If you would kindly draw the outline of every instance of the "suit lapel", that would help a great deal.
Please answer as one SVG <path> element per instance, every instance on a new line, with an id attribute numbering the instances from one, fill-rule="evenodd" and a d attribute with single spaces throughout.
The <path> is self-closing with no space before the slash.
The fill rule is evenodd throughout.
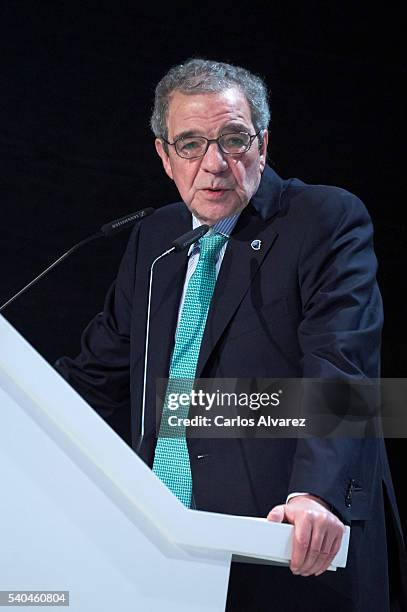
<path id="1" fill-rule="evenodd" d="M 184 284 L 188 258 L 188 251 L 177 253 L 172 253 L 156 263 L 154 270 L 154 275 L 152 287 L 149 351 L 149 372 L 154 379 L 167 377 L 177 321 L 179 305 Z M 180 222 L 174 227 L 168 227 L 168 242 L 191 230 L 191 216 L 185 206 Z"/>
<path id="2" fill-rule="evenodd" d="M 243 219 L 243 212 L 235 231 L 229 240 L 211 303 L 201 347 L 196 376 L 200 376 L 207 360 L 222 334 L 248 290 L 254 277 L 261 266 L 265 257 L 271 248 L 277 236 L 276 232 L 271 228 L 266 226 L 263 220 L 257 216 L 245 214 Z M 252 240 L 261 240 L 261 247 L 258 251 L 251 247 Z"/>
<path id="3" fill-rule="evenodd" d="M 196 376 L 200 377 L 207 360 L 250 287 L 253 280 L 271 249 L 277 237 L 271 218 L 275 216 L 281 207 L 280 200 L 283 189 L 283 182 L 270 168 L 266 168 L 260 188 L 249 204 L 240 215 L 238 222 L 229 240 L 216 285 L 209 312 L 201 347 L 197 368 Z M 257 250 L 251 245 L 254 240 L 261 240 L 261 247 Z"/>

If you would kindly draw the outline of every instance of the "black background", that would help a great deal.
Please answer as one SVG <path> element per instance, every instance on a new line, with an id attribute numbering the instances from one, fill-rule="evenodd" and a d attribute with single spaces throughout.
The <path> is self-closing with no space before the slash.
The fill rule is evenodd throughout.
<path id="1" fill-rule="evenodd" d="M 169 67 L 189 57 L 204 57 L 240 64 L 264 77 L 271 92 L 272 117 L 269 154 L 276 170 L 283 177 L 296 176 L 308 182 L 339 185 L 357 194 L 365 203 L 375 224 L 375 244 L 379 262 L 379 280 L 385 304 L 382 374 L 387 377 L 405 377 L 407 369 L 407 337 L 404 306 L 407 233 L 404 180 L 405 94 L 406 62 L 403 37 L 405 23 L 400 9 L 382 4 L 376 10 L 368 2 L 287 2 L 194 4 L 168 3 L 165 9 L 120 2 L 3 1 L 0 7 L 0 112 L 1 274 L 0 297 L 1 303 L 68 248 L 107 221 L 146 206 L 158 207 L 177 198 L 177 193 L 165 175 L 155 152 L 149 119 L 155 85 Z M 113 279 L 128 237 L 122 234 L 113 239 L 88 245 L 8 309 L 5 316 L 51 362 L 61 355 L 77 353 L 81 329 L 102 306 L 105 291 Z M 403 498 L 403 463 L 407 457 L 405 440 L 387 441 L 401 512 L 407 518 L 407 505 Z"/>

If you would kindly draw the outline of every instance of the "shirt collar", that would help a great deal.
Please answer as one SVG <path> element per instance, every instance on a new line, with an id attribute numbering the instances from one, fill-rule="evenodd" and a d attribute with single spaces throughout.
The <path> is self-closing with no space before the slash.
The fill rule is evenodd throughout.
<path id="1" fill-rule="evenodd" d="M 230 216 L 219 221 L 212 227 L 212 232 L 219 233 L 225 236 L 229 237 L 234 228 L 239 217 L 240 213 L 235 214 Z M 195 229 L 203 223 L 192 214 L 193 229 Z"/>
<path id="2" fill-rule="evenodd" d="M 236 213 L 217 222 L 211 229 L 212 233 L 218 233 L 229 238 L 234 228 L 239 217 L 240 213 Z M 195 242 L 189 249 L 188 254 L 189 257 L 193 253 L 199 250 L 199 242 Z M 193 215 L 192 214 L 192 218 L 193 230 L 203 224 L 202 222 Z"/>

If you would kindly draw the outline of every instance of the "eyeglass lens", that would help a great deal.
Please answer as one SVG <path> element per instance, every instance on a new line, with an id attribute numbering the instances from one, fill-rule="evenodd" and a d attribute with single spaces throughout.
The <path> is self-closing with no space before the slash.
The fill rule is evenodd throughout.
<path id="1" fill-rule="evenodd" d="M 240 154 L 246 152 L 251 142 L 251 138 L 249 134 L 243 132 L 241 133 L 222 134 L 217 140 L 217 142 L 224 153 L 231 154 Z M 206 152 L 208 145 L 208 140 L 204 137 L 195 136 L 197 137 L 190 137 L 180 138 L 175 144 L 176 150 L 179 155 L 186 158 L 191 158 L 203 156 Z"/>

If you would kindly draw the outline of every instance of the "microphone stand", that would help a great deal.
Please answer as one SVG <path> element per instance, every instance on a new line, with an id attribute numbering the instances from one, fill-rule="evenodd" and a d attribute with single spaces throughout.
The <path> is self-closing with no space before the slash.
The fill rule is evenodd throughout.
<path id="1" fill-rule="evenodd" d="M 0 308 L 0 313 L 10 304 L 44 276 L 55 267 L 64 260 L 71 254 L 82 246 L 96 239 L 105 235 L 102 231 L 98 231 L 98 232 L 90 236 L 73 246 L 43 271 L 36 277 L 25 286 L 16 294 L 3 304 Z"/>
<path id="2" fill-rule="evenodd" d="M 191 231 L 190 231 L 173 241 L 172 247 L 161 254 L 152 262 L 150 269 L 148 297 L 145 344 L 144 353 L 143 378 L 142 403 L 140 434 L 137 450 L 139 453 L 145 433 L 146 391 L 148 356 L 150 322 L 151 304 L 153 273 L 154 267 L 157 262 L 174 251 L 179 252 L 189 247 L 209 231 L 209 226 L 204 224 Z"/>
<path id="3" fill-rule="evenodd" d="M 175 247 L 173 247 L 160 255 L 152 262 L 150 270 L 147 313 L 146 328 L 146 333 L 144 353 L 143 380 L 142 407 L 140 431 L 140 438 L 138 446 L 139 451 L 143 440 L 145 431 L 145 415 L 146 393 L 147 366 L 148 358 L 149 338 L 151 303 L 153 273 L 154 265 L 162 258 L 175 251 Z"/>
<path id="4" fill-rule="evenodd" d="M 108 237 L 134 226 L 135 223 L 147 216 L 153 214 L 155 209 L 149 207 L 130 214 L 103 225 L 99 231 L 84 239 L 72 247 L 25 286 L 16 294 L 12 296 L 9 300 L 0 306 L 0 313 L 10 304 L 48 273 L 50 271 L 75 251 L 84 245 L 92 241 L 101 237 Z"/>

